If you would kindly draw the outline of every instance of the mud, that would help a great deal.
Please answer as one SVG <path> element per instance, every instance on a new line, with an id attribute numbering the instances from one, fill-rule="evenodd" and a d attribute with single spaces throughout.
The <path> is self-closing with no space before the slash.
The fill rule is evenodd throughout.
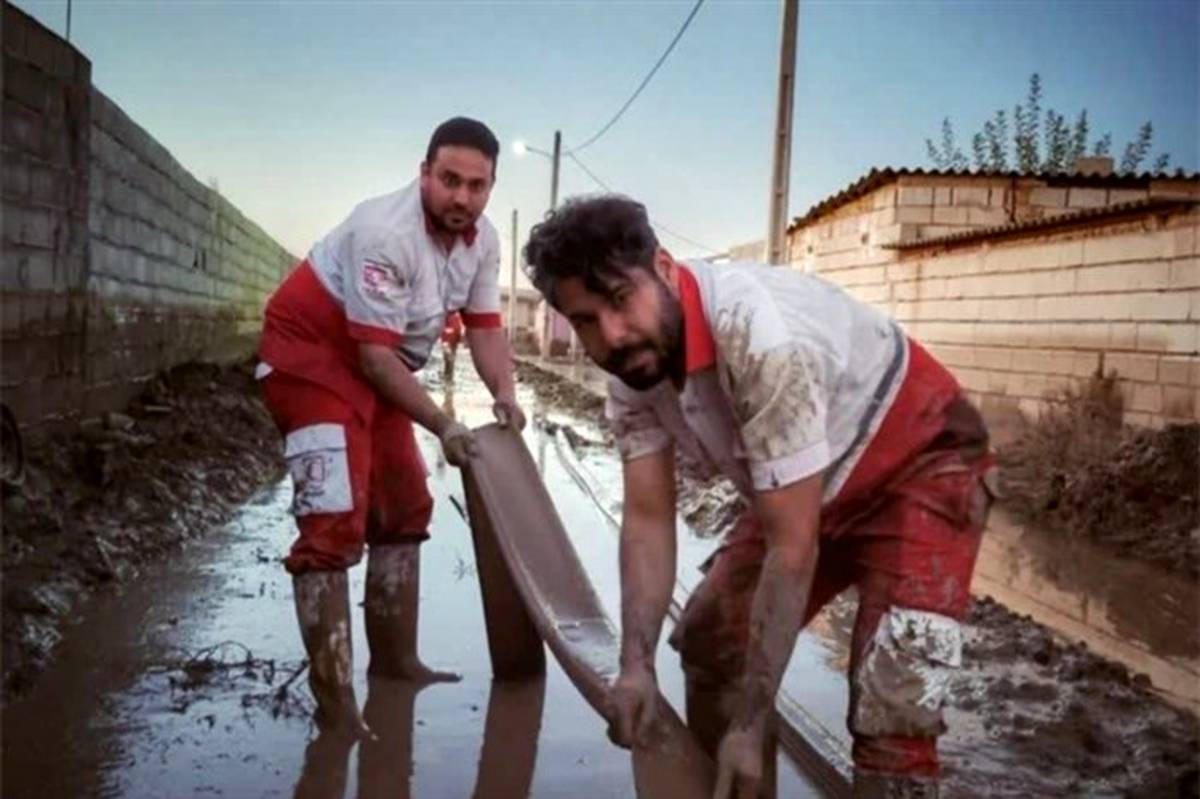
<path id="1" fill-rule="evenodd" d="M 592 419 L 601 431 L 608 432 L 608 423 L 603 414 L 605 402 L 603 396 L 572 381 L 560 378 L 552 372 L 525 360 L 517 360 L 516 365 L 516 379 L 531 389 L 540 404 L 552 408 L 559 413 Z"/>
<path id="2" fill-rule="evenodd" d="M 3 695 L 5 703 L 27 691 L 47 663 L 79 601 L 99 587 L 130 581 L 140 568 L 228 519 L 235 507 L 265 483 L 283 473 L 276 428 L 258 398 L 250 368 L 185 365 L 157 377 L 125 412 L 25 441 L 25 474 L 20 486 L 5 485 L 3 500 Z"/>
<path id="3" fill-rule="evenodd" d="M 1196 579 L 1200 572 L 1200 424 L 1171 425 L 1157 431 L 1121 425 L 1121 398 L 1112 379 L 1093 378 L 1083 391 L 1066 394 L 1035 422 L 1026 425 L 1001 451 L 1003 503 L 1023 518 L 1076 537 L 1087 537 L 1123 555 L 1140 559 Z"/>
<path id="4" fill-rule="evenodd" d="M 1199 790 L 1197 768 L 1200 757 L 1200 722 L 1194 714 L 1162 699 L 1145 676 L 1062 638 L 1029 617 L 1017 615 L 985 596 L 974 600 L 965 627 L 962 671 L 951 687 L 946 716 L 950 731 L 940 740 L 946 772 L 943 796 L 1093 796 L 1196 797 Z M 850 635 L 857 604 L 852 592 L 834 601 L 809 628 L 784 682 L 801 702 L 821 706 L 819 716 L 835 734 L 846 735 L 832 726 L 845 711 L 844 699 L 824 696 L 820 688 L 830 680 L 806 673 L 798 685 L 794 669 L 800 659 L 814 667 L 810 651 L 818 647 L 825 666 L 842 675 L 841 690 L 844 694 Z M 680 508 L 697 536 L 710 537 L 723 533 L 737 517 L 730 503 L 736 494 L 723 484 L 680 479 Z M 593 411 L 574 420 L 580 431 L 567 434 L 571 420 L 557 419 L 569 441 L 594 442 L 599 435 Z M 547 370 L 527 369 L 525 380 L 551 384 L 562 380 Z M 581 453 L 597 469 L 605 449 L 586 442 Z M 540 395 L 562 396 L 567 389 L 535 386 Z M 620 474 L 610 447 L 610 475 Z"/>

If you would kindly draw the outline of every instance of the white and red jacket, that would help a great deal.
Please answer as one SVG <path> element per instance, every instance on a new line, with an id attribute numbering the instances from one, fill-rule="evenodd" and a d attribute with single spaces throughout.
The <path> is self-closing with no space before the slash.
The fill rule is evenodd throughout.
<path id="1" fill-rule="evenodd" d="M 375 393 L 358 373 L 358 342 L 373 342 L 393 347 L 413 372 L 426 363 L 441 333 L 448 313 L 460 312 L 465 327 L 500 327 L 499 240 L 494 227 L 484 216 L 447 251 L 434 239 L 421 199 L 418 180 L 401 190 L 362 202 L 343 221 L 313 247 L 307 259 L 289 275 L 268 301 L 260 350 L 260 377 L 275 369 L 318 383 L 341 395 L 361 413 L 370 415 Z"/>

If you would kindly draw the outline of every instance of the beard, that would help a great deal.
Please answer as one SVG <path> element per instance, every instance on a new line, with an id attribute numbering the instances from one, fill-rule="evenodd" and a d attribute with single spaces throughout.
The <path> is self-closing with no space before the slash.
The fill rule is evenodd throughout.
<path id="1" fill-rule="evenodd" d="M 435 229 L 442 232 L 458 234 L 470 229 L 477 219 L 465 208 L 458 206 L 452 206 L 438 213 L 427 210 L 427 213 Z"/>
<path id="2" fill-rule="evenodd" d="M 644 391 L 656 386 L 670 375 L 682 357 L 681 337 L 682 325 L 682 312 L 678 301 L 661 280 L 657 280 L 660 310 L 658 330 L 655 338 L 613 350 L 600 366 L 634 390 Z"/>

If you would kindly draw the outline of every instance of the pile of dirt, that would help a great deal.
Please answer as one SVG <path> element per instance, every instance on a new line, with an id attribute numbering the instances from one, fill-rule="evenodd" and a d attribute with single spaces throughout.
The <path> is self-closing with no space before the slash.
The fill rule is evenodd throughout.
<path id="1" fill-rule="evenodd" d="M 282 453 L 278 432 L 260 399 L 249 364 L 232 367 L 192 364 L 175 368 L 153 380 L 126 412 L 83 423 L 74 429 L 36 436 L 25 442 L 26 459 L 24 479 L 19 486 L 5 485 L 3 500 L 3 697 L 5 702 L 26 690 L 46 663 L 60 636 L 59 628 L 80 600 L 95 587 L 130 579 L 141 565 L 227 520 L 234 508 L 265 483 L 283 476 Z"/>
<path id="2" fill-rule="evenodd" d="M 949 700 L 949 734 L 942 741 L 948 755 L 947 792 L 959 795 L 1110 795 L 1148 797 L 1196 797 L 1200 788 L 1197 754 L 1200 750 L 1200 719 L 1155 697 L 1148 678 L 1089 651 L 1083 644 L 1065 644 L 1044 626 L 1011 612 L 988 597 L 974 600 L 964 627 L 963 669 Z M 989 750 L 1003 754 L 992 759 L 978 757 Z"/>
<path id="3" fill-rule="evenodd" d="M 515 376 L 518 381 L 531 387 L 540 402 L 560 412 L 578 414 L 592 419 L 607 435 L 608 423 L 604 416 L 604 398 L 550 371 L 539 367 L 527 361 L 517 360 L 515 364 Z"/>
<path id="4" fill-rule="evenodd" d="M 1042 527 L 1090 538 L 1121 553 L 1196 577 L 1200 571 L 1200 424 L 1171 425 L 1155 431 L 1122 425 L 1122 401 L 1113 377 L 1096 377 L 1082 390 L 1063 394 L 1037 421 L 1028 423 L 1018 436 L 1000 451 L 1002 501 L 1019 516 Z"/>

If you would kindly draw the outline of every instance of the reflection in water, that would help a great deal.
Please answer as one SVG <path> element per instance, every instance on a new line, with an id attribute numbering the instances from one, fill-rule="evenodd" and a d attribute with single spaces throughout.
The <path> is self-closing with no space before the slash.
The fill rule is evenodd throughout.
<path id="1" fill-rule="evenodd" d="M 489 799 L 493 797 L 526 797 L 529 793 L 535 766 L 545 693 L 545 676 L 519 681 L 493 681 L 490 690 L 483 741 L 476 784 L 473 796 L 479 799 Z"/>
<path id="2" fill-rule="evenodd" d="M 545 676 L 519 681 L 493 681 L 489 696 L 483 740 L 473 796 L 517 798 L 529 796 L 534 773 L 545 693 Z M 358 799 L 408 799 L 412 793 L 414 716 L 416 697 L 428 685 L 371 676 L 363 717 L 378 739 L 360 743 L 358 757 Z M 355 742 L 346 736 L 321 733 L 306 746 L 303 770 L 294 790 L 294 799 L 343 799 L 346 792 L 350 752 Z"/>
<path id="3" fill-rule="evenodd" d="M 1113 554 L 1085 540 L 1068 540 L 1063 535 L 1020 525 L 1001 510 L 993 510 L 977 563 L 973 592 L 991 595 L 1016 612 L 1025 613 L 1070 638 L 1084 642 L 1097 653 L 1121 662 L 1134 671 L 1148 674 L 1153 685 L 1172 698 L 1194 706 L 1200 705 L 1200 585 L 1144 563 Z"/>
<path id="4" fill-rule="evenodd" d="M 363 712 L 364 720 L 377 736 L 377 740 L 363 742 L 360 747 L 358 765 L 358 799 L 371 799 L 375 797 L 389 797 L 393 799 L 406 799 L 411 796 L 411 791 L 414 708 L 417 695 L 427 685 L 378 677 L 368 677 L 368 697 Z"/>
<path id="5" fill-rule="evenodd" d="M 347 777 L 349 753 L 354 741 L 347 736 L 334 733 L 322 733 L 308 744 L 305 751 L 304 766 L 294 792 L 295 799 L 342 799 L 345 793 Z"/>

